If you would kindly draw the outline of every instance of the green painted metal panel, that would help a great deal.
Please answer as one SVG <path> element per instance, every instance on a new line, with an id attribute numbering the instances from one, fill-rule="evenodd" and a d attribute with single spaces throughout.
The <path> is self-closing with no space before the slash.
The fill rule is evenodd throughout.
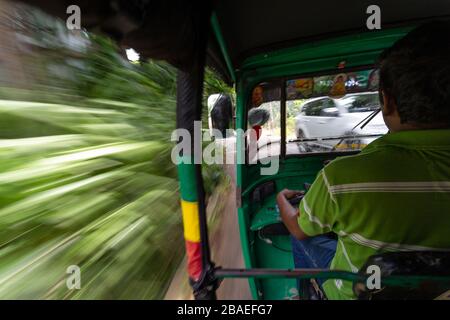
<path id="1" fill-rule="evenodd" d="M 198 200 L 196 181 L 195 169 L 195 165 L 193 163 L 193 158 L 189 156 L 190 157 L 182 157 L 177 167 L 179 180 L 180 184 L 180 188 L 181 198 L 186 201 L 194 202 Z"/>
<path id="2" fill-rule="evenodd" d="M 291 241 L 289 236 L 274 236 L 270 238 L 271 244 L 267 243 L 259 237 L 256 238 L 254 243 L 256 256 L 256 263 L 258 268 L 269 268 L 292 269 L 294 268 L 294 263 L 293 259 Z M 262 295 L 258 298 L 268 300 L 288 300 L 293 298 L 298 295 L 298 291 L 296 287 L 296 279 L 277 278 L 273 277 L 272 278 L 260 279 L 256 280 L 259 282 Z"/>
<path id="3" fill-rule="evenodd" d="M 252 262 L 252 256 L 250 252 L 250 244 L 248 232 L 248 225 L 245 212 L 244 214 L 244 208 L 240 207 L 242 208 L 238 208 L 238 219 L 240 235 L 242 250 L 244 262 L 246 268 L 253 268 L 254 266 Z M 253 299 L 258 299 L 259 297 L 255 279 L 248 279 L 250 289 Z"/>
<path id="4" fill-rule="evenodd" d="M 366 52 L 369 53 L 376 53 L 392 45 L 396 40 L 400 38 L 414 27 L 403 27 L 394 29 L 378 30 L 357 34 L 333 38 L 320 41 L 315 41 L 284 49 L 261 54 L 253 56 L 245 60 L 240 70 L 253 69 L 260 69 L 267 66 L 276 65 L 278 66 L 293 62 L 323 59 L 323 58 L 345 56 L 349 54 Z"/>

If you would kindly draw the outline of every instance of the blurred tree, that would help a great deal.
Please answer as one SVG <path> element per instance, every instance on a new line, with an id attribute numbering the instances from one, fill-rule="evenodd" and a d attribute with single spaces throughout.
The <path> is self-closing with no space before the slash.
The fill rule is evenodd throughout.
<path id="1" fill-rule="evenodd" d="M 26 84 L 9 81 L 0 90 L 0 299 L 10 298 L 31 299 L 41 298 L 74 299 L 147 299 L 162 298 L 172 276 L 184 253 L 175 166 L 171 162 L 171 133 L 175 126 L 176 69 L 163 62 L 151 61 L 132 63 L 126 60 L 115 43 L 104 37 L 86 33 L 68 31 L 61 22 L 29 7 L 13 6 L 8 11 L 10 34 L 20 66 L 25 72 Z M 81 267 L 82 282 L 80 290 L 69 291 L 65 284 L 66 270 L 71 264 Z M 232 91 L 209 69 L 205 76 L 205 97 L 212 93 Z M 210 194 L 221 180 L 220 167 L 205 167 L 206 189 Z"/>

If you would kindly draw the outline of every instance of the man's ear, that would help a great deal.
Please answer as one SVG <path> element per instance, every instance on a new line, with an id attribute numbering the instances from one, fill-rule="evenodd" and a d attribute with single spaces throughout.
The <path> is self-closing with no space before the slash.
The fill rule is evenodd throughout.
<path id="1" fill-rule="evenodd" d="M 386 91 L 382 90 L 381 93 L 383 103 L 382 108 L 383 115 L 388 116 L 393 115 L 396 111 L 396 105 L 394 100 Z"/>

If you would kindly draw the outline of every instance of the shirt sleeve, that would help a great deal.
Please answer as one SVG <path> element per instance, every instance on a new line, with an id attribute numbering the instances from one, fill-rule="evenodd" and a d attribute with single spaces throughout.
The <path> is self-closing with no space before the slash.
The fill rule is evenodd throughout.
<path id="1" fill-rule="evenodd" d="M 336 201 L 330 192 L 327 178 L 324 170 L 321 170 L 316 179 L 300 203 L 300 215 L 298 221 L 300 227 L 305 234 L 309 236 L 313 236 L 323 234 L 332 231 L 338 211 L 338 207 Z"/>

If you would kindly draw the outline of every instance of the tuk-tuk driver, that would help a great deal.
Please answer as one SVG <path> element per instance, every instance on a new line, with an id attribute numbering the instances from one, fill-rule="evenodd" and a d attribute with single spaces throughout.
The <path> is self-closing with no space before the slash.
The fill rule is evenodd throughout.
<path id="1" fill-rule="evenodd" d="M 450 22 L 432 22 L 417 28 L 382 53 L 379 59 L 380 81 L 379 87 L 383 118 L 391 132 L 369 144 L 360 154 L 335 159 L 323 168 L 301 202 L 298 210 L 289 204 L 288 199 L 298 194 L 298 191 L 284 190 L 277 195 L 277 201 L 283 221 L 293 236 L 293 251 L 296 268 L 328 268 L 357 272 L 371 255 L 388 251 L 421 251 L 425 250 L 450 251 L 450 55 Z M 353 299 L 352 282 L 330 279 L 320 285 L 328 299 Z M 337 234 L 337 240 L 326 236 L 330 232 Z"/>

